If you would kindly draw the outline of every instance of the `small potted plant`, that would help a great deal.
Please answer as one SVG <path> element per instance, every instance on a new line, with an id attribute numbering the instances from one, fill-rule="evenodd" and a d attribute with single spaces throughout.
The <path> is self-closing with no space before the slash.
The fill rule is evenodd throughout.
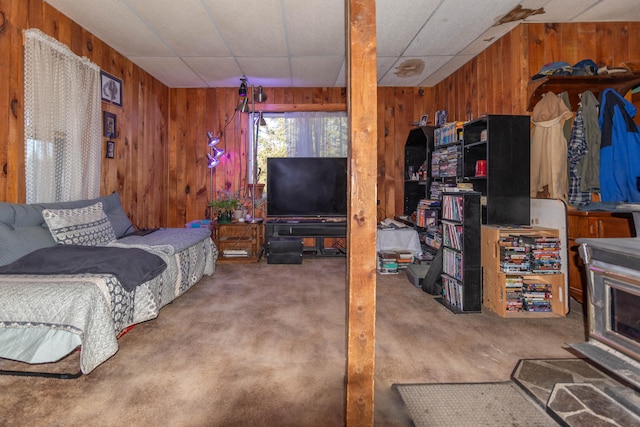
<path id="1" fill-rule="evenodd" d="M 217 214 L 218 223 L 222 224 L 229 223 L 232 221 L 233 212 L 238 209 L 242 208 L 244 205 L 243 200 L 236 194 L 225 192 L 219 192 L 219 197 L 216 199 L 209 202 L 209 206 Z"/>

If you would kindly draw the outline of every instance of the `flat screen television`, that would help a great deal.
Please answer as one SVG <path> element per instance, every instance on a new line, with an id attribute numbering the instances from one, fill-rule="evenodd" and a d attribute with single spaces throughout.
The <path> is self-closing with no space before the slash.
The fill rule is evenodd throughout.
<path id="1" fill-rule="evenodd" d="M 347 217 L 347 159 L 334 157 L 294 157 L 292 158 L 267 158 L 267 217 Z"/>

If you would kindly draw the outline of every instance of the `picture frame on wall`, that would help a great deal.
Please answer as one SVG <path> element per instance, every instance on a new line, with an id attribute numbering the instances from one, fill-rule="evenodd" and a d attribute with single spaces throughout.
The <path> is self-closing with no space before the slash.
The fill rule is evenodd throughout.
<path id="1" fill-rule="evenodd" d="M 111 104 L 122 107 L 122 81 L 116 77 L 109 74 L 101 70 L 100 72 L 101 94 L 102 101 Z"/>
<path id="2" fill-rule="evenodd" d="M 113 159 L 115 156 L 115 142 L 113 141 L 107 141 L 106 146 L 106 158 L 111 159 Z"/>
<path id="3" fill-rule="evenodd" d="M 420 125 L 421 126 L 427 126 L 428 120 L 428 115 L 426 114 L 421 116 Z"/>
<path id="4" fill-rule="evenodd" d="M 103 136 L 107 138 L 116 138 L 116 115 L 113 113 L 107 111 L 103 111 Z"/>

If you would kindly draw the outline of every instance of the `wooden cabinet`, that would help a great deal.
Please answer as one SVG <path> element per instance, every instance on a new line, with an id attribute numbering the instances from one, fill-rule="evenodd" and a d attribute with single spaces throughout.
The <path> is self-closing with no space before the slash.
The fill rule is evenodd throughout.
<path id="1" fill-rule="evenodd" d="M 212 222 L 210 226 L 212 233 L 212 238 L 218 249 L 219 255 L 217 262 L 226 263 L 258 262 L 262 254 L 263 246 L 263 223 L 236 222 L 225 224 L 220 224 L 216 222 Z"/>
<path id="2" fill-rule="evenodd" d="M 571 210 L 567 212 L 568 222 L 568 262 L 569 288 L 570 296 L 582 304 L 586 290 L 587 279 L 584 265 L 579 255 L 578 250 L 577 238 L 599 238 L 630 237 L 635 236 L 634 225 L 631 213 L 623 213 L 599 211 L 583 211 Z"/>
<path id="3" fill-rule="evenodd" d="M 483 282 L 484 293 L 483 298 L 483 305 L 503 318 L 563 317 L 569 312 L 568 299 L 564 277 L 559 268 L 555 272 L 525 271 L 516 271 L 503 268 L 500 241 L 503 237 L 512 236 L 548 237 L 559 238 L 559 232 L 555 229 L 536 227 L 526 227 L 520 228 L 512 227 L 482 226 L 481 239 Z M 552 311 L 542 312 L 519 310 L 517 304 L 510 305 L 517 297 L 514 286 L 519 286 L 523 298 L 526 292 L 522 287 L 526 283 L 547 284 L 551 297 L 549 301 Z M 515 298 L 510 297 L 515 294 Z"/>

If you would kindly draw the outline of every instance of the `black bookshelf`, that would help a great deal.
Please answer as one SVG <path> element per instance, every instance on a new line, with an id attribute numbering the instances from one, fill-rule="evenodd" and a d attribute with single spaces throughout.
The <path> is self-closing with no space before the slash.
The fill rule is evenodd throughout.
<path id="1" fill-rule="evenodd" d="M 442 278 L 443 292 L 442 297 L 437 300 L 455 313 L 467 313 L 480 312 L 482 303 L 481 260 L 480 238 L 481 224 L 480 192 L 472 191 L 443 192 L 442 208 L 443 258 Z"/>
<path id="2" fill-rule="evenodd" d="M 506 115 L 488 115 L 464 124 L 463 143 L 463 160 L 462 181 L 473 184 L 473 190 L 482 193 L 482 213 L 482 224 L 509 224 L 530 225 L 530 116 Z M 477 174 L 477 161 L 486 161 L 486 174 Z"/>
<path id="3" fill-rule="evenodd" d="M 429 167 L 434 144 L 434 132 L 435 128 L 432 126 L 423 126 L 410 131 L 405 144 L 404 161 L 404 201 L 403 212 L 407 217 L 411 217 L 415 212 L 420 199 L 425 198 L 428 193 L 430 184 Z M 424 165 L 424 173 L 417 177 L 415 176 Z"/>

